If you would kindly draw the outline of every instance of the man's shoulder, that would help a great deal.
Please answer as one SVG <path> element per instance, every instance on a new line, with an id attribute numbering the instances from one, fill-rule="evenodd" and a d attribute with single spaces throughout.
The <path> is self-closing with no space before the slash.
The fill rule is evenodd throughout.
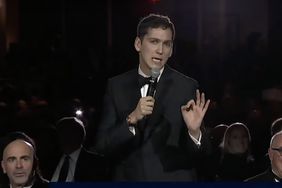
<path id="1" fill-rule="evenodd" d="M 104 156 L 96 151 L 90 150 L 88 150 L 84 148 L 82 148 L 80 154 L 82 156 L 98 157 L 100 158 L 104 157 Z"/>
<path id="2" fill-rule="evenodd" d="M 173 79 L 177 80 L 177 82 L 183 83 L 194 84 L 198 86 L 198 81 L 193 78 L 186 75 L 173 68 L 169 66 L 165 66 L 167 67 L 165 68 L 168 75 L 169 73 Z"/>
<path id="3" fill-rule="evenodd" d="M 110 80 L 114 81 L 125 80 L 131 77 L 136 76 L 138 72 L 136 68 L 134 69 L 132 69 L 123 73 L 119 74 L 114 76 L 109 79 Z"/>
<path id="4" fill-rule="evenodd" d="M 264 172 L 249 178 L 245 180 L 245 182 L 260 181 L 273 181 L 273 177 L 274 178 L 270 171 L 268 170 L 266 171 L 264 171 Z"/>
<path id="5" fill-rule="evenodd" d="M 83 148 L 80 153 L 78 160 L 78 163 L 83 164 L 89 165 L 91 166 L 92 165 L 103 165 L 107 162 L 105 156 L 95 151 L 90 151 Z M 88 163 L 90 162 L 92 163 L 91 165 Z M 100 163 L 102 164 L 99 164 Z"/>
<path id="6" fill-rule="evenodd" d="M 49 186 L 49 181 L 45 179 L 40 177 L 41 178 L 38 177 L 32 187 L 33 188 L 48 188 Z"/>
<path id="7" fill-rule="evenodd" d="M 9 184 L 2 184 L 0 181 L 0 188 L 9 188 L 10 187 Z"/>

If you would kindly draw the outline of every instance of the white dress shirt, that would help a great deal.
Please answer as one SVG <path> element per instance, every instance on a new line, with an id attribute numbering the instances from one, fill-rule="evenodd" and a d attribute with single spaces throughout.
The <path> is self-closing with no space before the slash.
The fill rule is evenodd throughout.
<path id="1" fill-rule="evenodd" d="M 74 180 L 74 176 L 76 165 L 79 155 L 81 151 L 81 146 L 80 148 L 74 151 L 73 153 L 69 154 L 69 165 L 70 163 L 68 174 L 66 180 L 66 182 L 73 182 Z M 62 167 L 64 160 L 66 156 L 65 153 L 61 158 L 58 165 L 52 177 L 51 182 L 57 182 L 59 177 L 60 171 Z"/>
<path id="2" fill-rule="evenodd" d="M 199 140 L 194 137 L 188 132 L 189 135 L 194 143 L 199 147 L 200 147 L 201 143 L 202 133 L 200 132 Z M 140 93 L 141 91 L 141 97 L 145 97 L 149 86 L 148 84 L 147 84 L 142 87 Z M 138 73 L 138 74 L 144 77 L 151 77 L 147 75 L 141 70 L 140 65 L 139 64 Z M 129 131 L 134 135 L 136 134 L 135 129 L 135 127 L 133 126 L 129 126 Z M 160 75 L 158 77 L 157 82 L 158 82 L 163 72 L 164 68 L 164 66 L 160 71 Z"/>

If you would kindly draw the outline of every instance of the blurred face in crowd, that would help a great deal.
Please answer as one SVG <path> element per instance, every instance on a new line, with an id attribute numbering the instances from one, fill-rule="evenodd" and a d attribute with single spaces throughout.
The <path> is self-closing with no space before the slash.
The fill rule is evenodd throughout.
<path id="1" fill-rule="evenodd" d="M 8 176 L 10 183 L 13 187 L 23 186 L 28 181 L 33 169 L 33 161 L 34 151 L 32 145 L 22 140 L 16 140 L 7 145 L 3 152 L 3 158 L 1 163 L 3 171 Z"/>
<path id="2" fill-rule="evenodd" d="M 275 174 L 281 178 L 282 178 L 282 132 L 278 132 L 272 139 L 272 141 L 269 149 L 268 152 L 271 163 L 272 169 Z"/>
<path id="3" fill-rule="evenodd" d="M 139 54 L 139 59 L 140 67 L 143 72 L 149 76 L 152 68 L 158 69 L 161 69 L 167 62 L 168 58 L 171 56 L 173 47 L 173 35 L 171 29 L 167 28 L 165 29 L 161 27 L 157 28 L 149 28 L 147 33 L 142 39 L 138 37 L 135 40 L 135 48 Z"/>
<path id="4" fill-rule="evenodd" d="M 230 133 L 229 139 L 228 142 L 229 148 L 229 152 L 235 154 L 242 154 L 246 152 L 247 152 L 249 145 L 249 138 L 248 134 L 244 128 L 242 127 L 235 127 Z"/>

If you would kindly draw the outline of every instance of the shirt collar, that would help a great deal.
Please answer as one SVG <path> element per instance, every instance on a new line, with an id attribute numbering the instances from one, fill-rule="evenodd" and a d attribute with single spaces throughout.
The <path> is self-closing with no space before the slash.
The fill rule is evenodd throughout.
<path id="1" fill-rule="evenodd" d="M 77 160 L 79 155 L 82 148 L 82 146 L 67 156 L 71 157 L 69 158 L 72 160 L 76 163 Z M 65 154 L 64 157 L 66 156 Z"/>
<path id="2" fill-rule="evenodd" d="M 139 64 L 138 70 L 138 74 L 142 75 L 144 77 L 151 77 L 148 75 L 146 75 L 141 69 Z M 163 72 L 164 68 L 163 66 L 160 70 L 160 75 L 158 77 L 158 82 Z"/>
<path id="3" fill-rule="evenodd" d="M 274 176 L 274 181 L 276 182 L 280 182 L 281 178 L 277 175 L 276 174 L 272 169 L 272 172 Z"/>
<path id="4" fill-rule="evenodd" d="M 24 186 L 23 188 L 32 188 L 32 185 L 28 186 Z M 12 185 L 10 183 L 10 188 L 12 188 Z"/>

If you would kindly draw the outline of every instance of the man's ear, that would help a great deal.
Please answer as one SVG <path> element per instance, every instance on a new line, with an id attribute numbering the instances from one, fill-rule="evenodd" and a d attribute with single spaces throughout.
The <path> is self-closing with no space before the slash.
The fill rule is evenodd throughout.
<path id="1" fill-rule="evenodd" d="M 141 39 L 138 37 L 135 38 L 134 46 L 137 52 L 139 52 L 141 48 Z"/>
<path id="2" fill-rule="evenodd" d="M 6 174 L 6 170 L 4 165 L 4 161 L 2 159 L 1 164 L 1 166 L 4 174 Z"/>
<path id="3" fill-rule="evenodd" d="M 271 148 L 269 148 L 268 151 L 268 156 L 270 160 L 271 162 L 273 157 L 273 152 Z"/>

